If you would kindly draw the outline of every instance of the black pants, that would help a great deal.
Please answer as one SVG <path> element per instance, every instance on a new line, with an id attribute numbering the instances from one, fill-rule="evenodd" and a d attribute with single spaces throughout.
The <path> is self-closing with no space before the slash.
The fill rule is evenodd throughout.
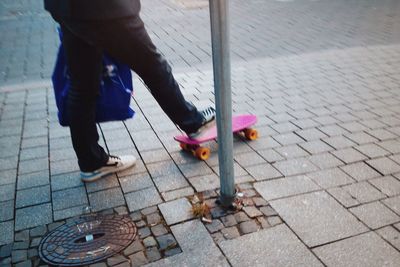
<path id="1" fill-rule="evenodd" d="M 171 120 L 187 133 L 195 132 L 202 124 L 202 117 L 196 108 L 185 100 L 176 81 L 172 75 L 171 68 L 164 58 L 160 55 L 149 37 L 139 16 L 115 20 L 97 21 L 73 21 L 56 17 L 63 30 L 63 39 L 68 67 L 70 72 L 71 86 L 68 97 L 68 113 L 70 117 L 70 128 L 73 146 L 78 158 L 79 167 L 83 171 L 92 171 L 100 167 L 108 160 L 108 156 L 98 142 L 99 137 L 95 121 L 95 104 L 99 89 L 102 71 L 102 55 L 104 51 L 117 60 L 126 64 L 141 77 L 161 107 Z"/>

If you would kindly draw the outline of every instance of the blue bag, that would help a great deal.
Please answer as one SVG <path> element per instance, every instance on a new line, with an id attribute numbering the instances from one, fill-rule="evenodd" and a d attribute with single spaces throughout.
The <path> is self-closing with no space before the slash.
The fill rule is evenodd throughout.
<path id="1" fill-rule="evenodd" d="M 133 117 L 134 112 L 129 106 L 131 97 L 133 90 L 131 71 L 129 67 L 123 64 L 117 62 L 105 54 L 103 57 L 103 75 L 99 92 L 96 109 L 96 122 L 116 121 L 125 120 Z M 61 42 L 58 53 L 55 66 L 52 77 L 52 81 L 58 110 L 58 115 L 59 123 L 63 126 L 69 126 L 69 121 L 66 106 L 67 108 L 67 98 L 70 85 L 70 80 L 68 74 L 68 70 L 64 53 L 64 49 Z M 61 40 L 62 35 L 61 31 L 59 31 Z"/>

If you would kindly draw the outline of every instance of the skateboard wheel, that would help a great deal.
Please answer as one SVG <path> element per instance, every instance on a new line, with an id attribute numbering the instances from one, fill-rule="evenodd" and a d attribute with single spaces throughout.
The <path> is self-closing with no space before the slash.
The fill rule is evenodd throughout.
<path id="1" fill-rule="evenodd" d="M 207 160 L 209 158 L 210 154 L 210 149 L 208 148 L 202 147 L 200 147 L 195 150 L 195 153 L 198 159 L 203 160 Z"/>
<path id="2" fill-rule="evenodd" d="M 256 140 L 258 137 L 258 131 L 254 129 L 245 129 L 244 131 L 245 137 L 249 140 Z"/>
<path id="3" fill-rule="evenodd" d="M 180 143 L 180 147 L 181 149 L 186 151 L 187 149 L 188 151 L 187 145 L 184 143 Z"/>

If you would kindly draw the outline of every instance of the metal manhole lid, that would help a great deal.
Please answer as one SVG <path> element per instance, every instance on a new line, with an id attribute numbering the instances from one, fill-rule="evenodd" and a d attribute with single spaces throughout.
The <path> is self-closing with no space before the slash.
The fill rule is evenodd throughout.
<path id="1" fill-rule="evenodd" d="M 44 237 L 40 243 L 39 248 L 39 254 L 41 259 L 48 264 L 60 266 L 80 266 L 94 263 L 107 258 L 121 251 L 132 243 L 137 233 L 136 227 L 129 216 L 111 215 L 89 215 L 78 218 L 55 229 Z"/>

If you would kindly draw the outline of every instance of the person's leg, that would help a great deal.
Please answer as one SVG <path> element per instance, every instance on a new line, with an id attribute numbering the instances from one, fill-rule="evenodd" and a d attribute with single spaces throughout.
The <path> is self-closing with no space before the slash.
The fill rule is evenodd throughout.
<path id="1" fill-rule="evenodd" d="M 104 165 L 108 160 L 108 156 L 103 149 L 98 143 L 99 137 L 96 126 L 95 117 L 96 101 L 98 94 L 100 85 L 102 69 L 102 53 L 101 49 L 90 45 L 79 38 L 69 31 L 67 27 L 62 27 L 63 36 L 62 41 L 64 47 L 65 53 L 71 85 L 68 96 L 67 111 L 69 118 L 70 129 L 73 147 L 76 153 L 81 171 L 86 172 L 92 171 L 97 169 Z"/>
<path id="2" fill-rule="evenodd" d="M 134 165 L 137 159 L 132 155 L 116 156 L 108 155 L 98 143 L 99 137 L 96 126 L 95 118 L 96 114 L 96 102 L 99 90 L 102 73 L 102 52 L 99 48 L 89 44 L 80 38 L 76 36 L 66 27 L 62 25 L 63 37 L 63 42 L 71 84 L 68 96 L 67 109 L 73 146 L 78 158 L 78 163 L 81 170 L 81 177 L 83 181 L 88 182 L 94 181 L 109 174 L 124 170 Z"/>
<path id="3" fill-rule="evenodd" d="M 103 48 L 103 50 L 119 61 L 129 65 L 143 80 L 161 107 L 173 122 L 188 134 L 195 132 L 207 121 L 201 113 L 191 104 L 184 99 L 179 87 L 172 74 L 171 68 L 164 58 L 158 53 L 147 32 L 142 21 L 139 16 L 116 20 L 89 22 L 66 21 L 72 31 L 82 38 Z"/>

